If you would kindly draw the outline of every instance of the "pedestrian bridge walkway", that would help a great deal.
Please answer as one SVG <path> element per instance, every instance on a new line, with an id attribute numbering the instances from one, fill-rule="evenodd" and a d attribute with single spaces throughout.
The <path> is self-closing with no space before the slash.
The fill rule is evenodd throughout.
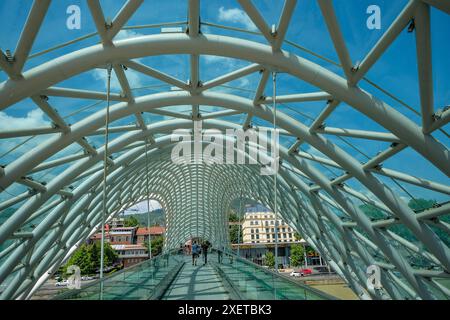
<path id="1" fill-rule="evenodd" d="M 196 266 L 192 265 L 191 257 L 174 252 L 166 253 L 157 257 L 121 271 L 97 281 L 81 289 L 68 290 L 54 298 L 58 300 L 90 300 L 94 299 L 111 300 L 219 300 L 238 300 L 242 299 L 265 300 L 315 300 L 332 299 L 334 298 L 310 287 L 295 282 L 288 278 L 230 253 L 214 251 L 208 256 L 208 263 L 204 265 L 203 256 L 199 258 Z"/>
<path id="2" fill-rule="evenodd" d="M 211 261 L 206 266 L 203 262 L 203 259 L 198 259 L 197 266 L 193 266 L 190 258 L 186 256 L 183 267 L 167 290 L 162 299 L 167 300 L 227 300 L 231 299 L 230 294 L 223 285 L 220 277 L 215 270 Z"/>

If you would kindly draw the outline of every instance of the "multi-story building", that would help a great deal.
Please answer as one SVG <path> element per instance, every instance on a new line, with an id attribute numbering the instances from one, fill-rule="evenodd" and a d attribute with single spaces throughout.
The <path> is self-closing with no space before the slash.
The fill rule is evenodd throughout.
<path id="1" fill-rule="evenodd" d="M 113 228 L 120 228 L 125 226 L 125 219 L 123 218 L 113 218 L 109 223 L 110 227 Z"/>
<path id="2" fill-rule="evenodd" d="M 101 242 L 102 234 L 100 230 L 99 230 L 90 237 L 88 241 L 92 243 L 97 243 Z M 108 224 L 106 224 L 104 228 L 104 232 L 105 242 L 110 242 L 110 239 L 109 234 L 110 228 Z"/>
<path id="3" fill-rule="evenodd" d="M 111 247 L 118 253 L 118 257 L 124 268 L 128 267 L 143 261 L 149 258 L 149 256 L 146 248 L 140 244 L 116 244 Z"/>
<path id="4" fill-rule="evenodd" d="M 295 231 L 279 217 L 275 221 L 275 216 L 273 212 L 269 211 L 262 211 L 258 206 L 258 211 L 250 210 L 246 212 L 242 224 L 242 243 L 252 244 L 261 243 L 275 243 L 276 237 L 276 230 L 277 228 L 278 239 L 278 243 L 295 242 L 297 241 L 294 235 Z"/>
<path id="5" fill-rule="evenodd" d="M 111 224 L 119 227 L 110 227 L 110 225 L 105 225 L 105 242 L 110 243 L 112 248 L 117 252 L 119 262 L 122 263 L 123 267 L 129 267 L 149 258 L 148 249 L 142 245 L 148 239 L 149 235 L 152 239 L 158 236 L 164 235 L 165 227 L 155 226 L 149 228 L 133 227 L 124 227 L 118 219 Z M 101 232 L 97 232 L 90 237 L 90 240 L 94 242 L 101 242 Z"/>
<path id="6" fill-rule="evenodd" d="M 109 242 L 112 244 L 133 244 L 136 232 L 136 228 L 134 227 L 123 227 L 119 228 L 111 228 L 108 234 L 109 234 Z"/>
<path id="7" fill-rule="evenodd" d="M 139 227 L 136 232 L 136 243 L 138 244 L 142 244 L 146 241 L 148 241 L 148 238 L 150 234 L 151 239 L 155 239 L 154 238 L 159 236 L 163 236 L 165 231 L 165 228 L 161 226 L 153 226 L 151 227 Z"/>
<path id="8" fill-rule="evenodd" d="M 280 218 L 275 219 L 275 214 L 260 204 L 255 206 L 246 207 L 246 212 L 241 222 L 230 222 L 230 224 L 241 224 L 241 239 L 240 243 L 232 244 L 232 249 L 237 252 L 239 247 L 239 255 L 258 264 L 263 264 L 264 256 L 268 251 L 274 253 L 277 247 L 278 264 L 280 268 L 284 268 L 290 265 L 291 244 L 298 243 L 305 247 L 304 260 L 304 265 L 323 265 L 325 262 L 319 254 L 309 247 L 305 240 L 295 238 L 295 230 Z M 276 245 L 276 229 L 278 234 L 278 241 Z"/>

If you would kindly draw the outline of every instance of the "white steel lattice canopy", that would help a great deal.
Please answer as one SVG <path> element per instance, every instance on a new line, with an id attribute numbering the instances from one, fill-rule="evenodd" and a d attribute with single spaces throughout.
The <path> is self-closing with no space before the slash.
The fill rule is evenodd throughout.
<path id="1" fill-rule="evenodd" d="M 108 64 L 113 68 L 108 152 L 107 203 L 109 220 L 124 209 L 147 198 L 147 191 L 165 207 L 167 227 L 166 248 L 174 248 L 192 236 L 206 237 L 216 246 L 228 243 L 228 209 L 234 200 L 241 197 L 253 199 L 274 208 L 273 177 L 259 175 L 260 165 L 178 165 L 171 162 L 171 133 L 179 128 L 192 129 L 194 120 L 202 120 L 204 129 L 268 128 L 273 122 L 272 72 L 277 72 L 276 123 L 281 135 L 277 195 L 279 212 L 332 266 L 360 297 L 378 299 L 436 299 L 449 297 L 450 252 L 449 247 L 449 160 L 447 124 L 450 118 L 448 109 L 435 104 L 438 98 L 433 87 L 433 68 L 431 23 L 434 14 L 449 25 L 450 3 L 443 0 L 407 0 L 358 64 L 353 62 L 345 34 L 349 27 L 341 22 L 331 0 L 319 0 L 307 5 L 320 12 L 321 32 L 326 35 L 335 61 L 302 46 L 302 39 L 288 39 L 289 33 L 309 13 L 293 0 L 272 4 L 279 20 L 272 29 L 266 19 L 271 9 L 260 10 L 255 2 L 240 0 L 232 4 L 250 29 L 242 29 L 230 24 L 221 24 L 202 18 L 216 2 L 179 1 L 181 9 L 173 7 L 174 22 L 151 21 L 147 12 L 150 4 L 139 0 L 129 0 L 108 20 L 99 0 L 88 0 L 84 17 L 93 32 L 30 54 L 41 37 L 51 37 L 51 31 L 46 23 L 57 4 L 42 0 L 32 4 L 13 52 L 1 51 L 0 116 L 1 161 L 0 176 L 0 279 L 2 299 L 28 298 L 69 255 L 101 225 L 106 97 L 104 86 Z M 416 59 L 418 111 L 368 77 L 383 58 L 399 37 L 410 37 L 417 47 L 409 53 Z M 373 291 L 366 289 L 366 268 L 373 263 L 381 268 L 382 289 Z M 436 206 L 414 210 L 408 204 L 414 197 L 438 199 Z M 26 126 L 15 127 L 13 122 L 25 109 L 27 113 Z M 167 27 L 177 27 L 169 33 L 159 31 Z M 226 22 L 229 16 L 221 13 L 219 21 Z M 169 11 L 163 19 L 171 19 Z"/>

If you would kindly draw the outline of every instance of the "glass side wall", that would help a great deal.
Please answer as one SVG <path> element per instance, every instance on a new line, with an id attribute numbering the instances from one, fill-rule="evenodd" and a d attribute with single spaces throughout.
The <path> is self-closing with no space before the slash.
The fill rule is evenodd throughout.
<path id="1" fill-rule="evenodd" d="M 227 281 L 241 299 L 264 300 L 331 300 L 335 298 L 313 288 L 303 285 L 292 280 L 283 275 L 279 274 L 239 257 L 233 253 L 229 252 L 217 251 L 217 262 L 213 262 L 222 278 Z"/>
<path id="2" fill-rule="evenodd" d="M 68 290 L 53 299 L 57 300 L 135 300 L 158 299 L 162 294 L 185 261 L 191 257 L 180 256 L 175 252 L 170 252 L 118 272 L 104 278 L 102 282 L 98 280 L 81 289 Z M 266 300 L 326 300 L 335 298 L 317 290 L 294 281 L 280 274 L 271 271 L 247 260 L 238 257 L 233 253 L 214 250 L 209 260 L 213 265 L 219 277 L 229 291 L 234 293 L 233 299 Z"/>
<path id="3" fill-rule="evenodd" d="M 136 265 L 122 270 L 112 275 L 105 277 L 103 281 L 98 280 L 81 289 L 75 289 L 69 290 L 53 298 L 56 300 L 96 300 L 100 299 L 105 300 L 142 300 L 151 299 L 158 295 L 157 291 L 159 291 L 167 278 L 178 270 L 182 263 L 181 257 L 175 252 L 170 252 L 158 256 L 153 259 L 145 261 Z M 103 282 L 103 293 L 101 296 L 101 282 Z"/>

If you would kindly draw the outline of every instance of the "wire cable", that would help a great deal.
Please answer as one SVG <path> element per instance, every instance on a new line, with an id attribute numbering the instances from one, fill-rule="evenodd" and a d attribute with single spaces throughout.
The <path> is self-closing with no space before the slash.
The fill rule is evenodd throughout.
<path id="1" fill-rule="evenodd" d="M 150 222 L 150 200 L 149 181 L 148 160 L 148 142 L 146 137 L 145 139 L 145 157 L 146 177 L 146 184 L 147 204 L 147 226 L 149 234 L 148 239 L 148 241 L 149 259 L 152 259 L 152 248 L 151 243 Z"/>
<path id="2" fill-rule="evenodd" d="M 278 207 L 277 200 L 278 202 L 277 195 L 277 183 L 278 165 L 279 167 L 278 158 L 278 152 L 276 151 L 278 147 L 276 139 L 276 118 L 277 114 L 276 101 L 276 71 L 272 72 L 273 88 L 273 130 L 272 134 L 273 148 L 273 152 L 275 152 L 274 163 L 275 167 L 274 178 L 274 203 L 275 229 L 275 271 L 278 272 Z"/>
<path id="3" fill-rule="evenodd" d="M 100 300 L 103 300 L 103 280 L 104 258 L 104 254 L 105 228 L 107 209 L 107 194 L 106 181 L 108 172 L 108 154 L 109 132 L 109 123 L 110 101 L 110 90 L 111 74 L 112 66 L 113 65 L 109 64 L 107 70 L 107 103 L 105 119 L 105 132 L 104 136 L 105 140 L 104 151 L 104 157 L 103 180 L 103 198 L 102 209 L 101 236 L 101 244 L 100 267 Z"/>

